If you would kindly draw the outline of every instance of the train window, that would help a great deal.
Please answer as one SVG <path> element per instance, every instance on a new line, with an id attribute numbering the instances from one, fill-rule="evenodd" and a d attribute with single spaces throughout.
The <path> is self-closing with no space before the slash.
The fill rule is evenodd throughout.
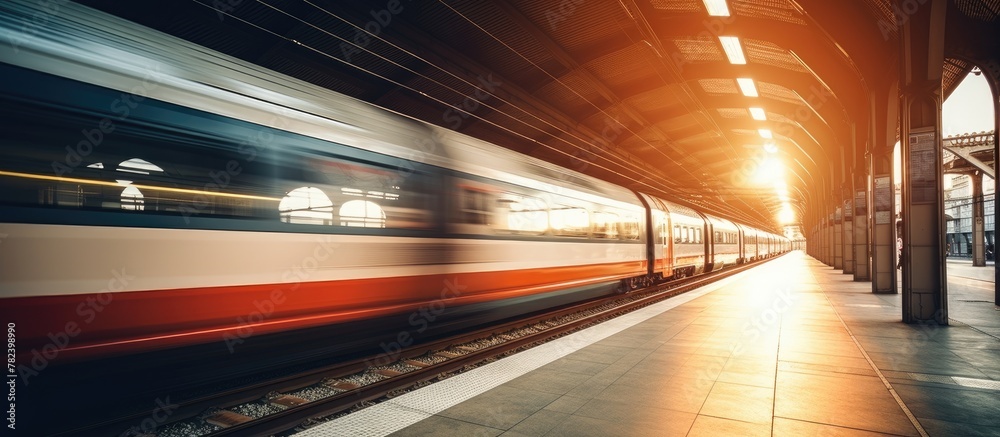
<path id="1" fill-rule="evenodd" d="M 292 190 L 285 195 L 278 205 L 280 220 L 285 223 L 327 225 L 332 224 L 333 216 L 333 204 L 325 193 L 317 187 L 301 187 Z"/>
<path id="2" fill-rule="evenodd" d="M 126 186 L 121 193 L 120 206 L 122 210 L 133 211 L 141 211 L 145 209 L 144 195 L 139 188 L 133 185 L 131 180 L 117 179 L 116 183 Z M 148 175 L 158 173 L 163 173 L 163 169 L 156 165 L 143 159 L 137 158 L 131 158 L 118 164 L 116 171 L 141 175 Z M 103 169 L 104 167 L 103 163 L 95 163 L 87 166 L 88 168 Z"/>
<path id="3" fill-rule="evenodd" d="M 94 144 L 95 126 L 110 114 L 100 98 L 52 109 L 37 101 L 13 104 L 9 96 L 3 96 L 0 113 L 5 135 L 0 141 L 0 165 L 7 175 L 0 175 L 0 204 L 18 207 L 115 211 L 118 215 L 100 214 L 105 224 L 242 230 L 271 230 L 285 232 L 340 232 L 320 226 L 304 229 L 287 223 L 335 226 L 368 226 L 429 231 L 441 224 L 443 171 L 423 164 L 355 149 L 310 137 L 224 117 L 204 116 L 194 109 L 184 109 L 148 99 L 145 113 L 120 122 L 113 135 L 105 135 Z M 176 129 L 175 121 L 197 119 L 188 129 Z M 83 215 L 65 214 L 58 219 L 70 222 L 82 220 Z M 343 221 L 337 214 L 351 200 L 364 201 L 347 207 Z M 373 214 L 365 201 L 373 202 L 382 211 Z M 114 99 L 116 91 L 99 91 Z"/>
<path id="4" fill-rule="evenodd" d="M 493 207 L 495 203 L 495 195 L 489 192 L 467 188 L 463 188 L 461 192 L 460 204 L 461 222 L 467 224 L 486 225 L 490 224 L 493 213 Z"/>
<path id="5" fill-rule="evenodd" d="M 117 171 L 137 174 L 148 175 L 152 173 L 162 173 L 163 169 L 156 165 L 142 159 L 136 158 L 131 158 L 120 163 L 117 168 Z M 93 167 L 89 166 L 87 167 L 96 168 L 103 168 L 103 164 L 99 163 L 97 165 L 92 164 Z"/>
<path id="6" fill-rule="evenodd" d="M 640 224 L 638 219 L 634 217 L 626 217 L 622 223 L 622 226 L 620 236 L 621 240 L 638 240 L 640 236 Z"/>
<path id="7" fill-rule="evenodd" d="M 340 208 L 340 219 L 336 222 L 343 226 L 373 228 L 412 229 L 431 229 L 434 225 L 434 201 L 431 193 L 433 180 L 426 174 L 419 172 L 413 172 L 393 178 L 385 176 L 375 180 L 363 181 L 345 181 L 354 183 L 353 187 L 341 187 L 341 196 L 335 199 L 335 203 L 344 201 Z M 364 198 L 367 203 L 350 203 L 362 200 L 357 198 Z M 373 171 L 383 171 L 383 169 L 372 166 Z M 348 204 L 352 205 L 349 209 L 345 210 Z M 338 180 L 334 182 L 346 182 Z"/>
<path id="8" fill-rule="evenodd" d="M 568 206 L 558 205 L 551 208 L 551 225 L 554 235 L 567 236 L 586 236 L 590 229 L 590 219 L 588 211 L 582 208 Z"/>
<path id="9" fill-rule="evenodd" d="M 505 232 L 536 234 L 544 233 L 548 228 L 548 221 L 547 204 L 539 198 L 506 192 L 499 194 L 496 198 L 496 214 L 495 221 L 492 225 L 496 231 Z"/>
<path id="10" fill-rule="evenodd" d="M 701 243 L 703 242 L 702 237 L 702 229 L 700 228 L 696 228 L 695 231 L 696 231 L 696 235 L 695 242 L 697 243 Z"/>
<path id="11" fill-rule="evenodd" d="M 135 211 L 140 211 L 144 209 L 144 196 L 138 188 L 132 185 L 127 185 L 123 190 L 121 194 L 121 209 Z"/>
<path id="12" fill-rule="evenodd" d="M 340 222 L 340 226 L 374 228 L 386 228 L 386 215 L 382 208 L 377 204 L 371 201 L 363 200 L 351 200 L 343 204 L 339 210 Z"/>
<path id="13" fill-rule="evenodd" d="M 593 225 L 592 230 L 594 238 L 611 239 L 618 239 L 618 228 L 621 218 L 617 214 L 605 212 L 595 212 L 593 215 Z"/>
<path id="14" fill-rule="evenodd" d="M 673 231 L 674 239 L 674 243 L 680 243 L 682 242 L 682 238 L 680 229 L 681 229 L 680 225 L 674 225 Z"/>

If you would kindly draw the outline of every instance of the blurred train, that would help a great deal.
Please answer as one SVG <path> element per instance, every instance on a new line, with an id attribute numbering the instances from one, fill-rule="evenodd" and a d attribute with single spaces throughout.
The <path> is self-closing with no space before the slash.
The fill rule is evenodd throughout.
<path id="1" fill-rule="evenodd" d="M 597 287 L 607 293 L 627 291 L 660 281 L 703 273 L 789 251 L 786 238 L 577 173 L 479 140 L 406 117 L 73 3 L 34 4 L 26 1 L 0 2 L 0 27 L 7 38 L 0 48 L 0 122 L 4 133 L 0 149 L 0 320 L 16 325 L 18 351 L 41 350 L 47 356 L 105 356 L 213 342 L 417 311 L 431 304 L 457 307 Z"/>

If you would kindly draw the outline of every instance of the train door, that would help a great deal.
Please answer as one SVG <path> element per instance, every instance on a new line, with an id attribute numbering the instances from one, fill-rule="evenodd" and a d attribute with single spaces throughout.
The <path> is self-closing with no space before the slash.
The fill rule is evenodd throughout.
<path id="1" fill-rule="evenodd" d="M 662 257 L 663 263 L 662 274 L 664 278 L 673 275 L 674 260 L 673 245 L 673 240 L 670 233 L 671 226 L 670 221 L 670 215 L 663 211 L 661 218 L 658 222 L 658 227 L 656 234 L 658 251 L 657 256 Z"/>
<path id="2" fill-rule="evenodd" d="M 675 264 L 673 256 L 673 241 L 669 232 L 671 220 L 666 208 L 659 199 L 641 193 L 637 193 L 640 200 L 646 208 L 648 224 L 647 229 L 648 235 L 647 240 L 647 255 L 649 259 L 649 274 L 666 278 L 672 276 Z"/>
<path id="3" fill-rule="evenodd" d="M 737 242 L 738 246 L 737 253 L 738 253 L 737 264 L 743 264 L 746 260 L 746 233 L 742 225 L 736 224 L 737 232 Z"/>
<path id="4" fill-rule="evenodd" d="M 705 273 L 714 271 L 715 257 L 715 248 L 714 227 L 710 220 L 702 214 L 698 213 L 700 218 L 703 220 L 703 226 L 705 230 L 704 246 L 705 258 Z"/>
<path id="5" fill-rule="evenodd" d="M 662 260 L 662 267 L 660 271 L 664 279 L 674 275 L 674 267 L 676 267 L 674 241 L 670 231 L 672 228 L 672 221 L 669 212 L 664 204 L 659 199 L 651 198 L 652 213 L 658 218 L 654 225 L 654 237 L 655 249 L 658 260 Z"/>

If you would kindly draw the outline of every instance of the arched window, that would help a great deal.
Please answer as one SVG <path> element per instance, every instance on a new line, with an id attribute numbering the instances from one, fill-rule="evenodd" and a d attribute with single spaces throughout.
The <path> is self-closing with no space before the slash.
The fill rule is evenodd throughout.
<path id="1" fill-rule="evenodd" d="M 121 209 L 131 211 L 141 211 L 145 209 L 145 203 L 144 196 L 138 188 L 132 185 L 132 180 L 117 179 L 118 184 L 125 187 L 121 193 L 120 198 Z M 162 173 L 163 169 L 156 165 L 142 159 L 136 158 L 131 158 L 120 163 L 116 170 L 120 172 L 148 175 L 152 172 L 157 173 Z M 103 163 L 96 163 L 87 166 L 93 168 L 104 169 Z"/>
<path id="2" fill-rule="evenodd" d="M 140 211 L 144 210 L 144 196 L 138 188 L 132 185 L 126 185 L 121 194 L 121 207 L 123 210 L 136 211 Z"/>
<path id="3" fill-rule="evenodd" d="M 279 203 L 280 220 L 286 223 L 328 225 L 333 223 L 333 204 L 323 191 L 315 187 L 300 187 L 289 192 Z"/>
<path id="4" fill-rule="evenodd" d="M 145 160 L 137 158 L 132 158 L 120 163 L 117 168 L 117 171 L 124 172 L 147 175 L 153 172 L 163 172 L 162 168 Z M 94 167 L 97 168 L 103 168 L 102 164 L 101 167 Z"/>
<path id="5" fill-rule="evenodd" d="M 341 226 L 376 228 L 385 228 L 386 216 L 382 208 L 377 204 L 373 202 L 365 200 L 351 200 L 343 204 L 339 210 L 340 222 Z"/>

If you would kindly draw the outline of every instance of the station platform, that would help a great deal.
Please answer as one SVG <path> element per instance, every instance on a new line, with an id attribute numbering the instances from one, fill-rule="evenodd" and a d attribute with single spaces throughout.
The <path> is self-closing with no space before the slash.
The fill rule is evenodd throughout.
<path id="1" fill-rule="evenodd" d="M 303 436 L 368 435 L 421 436 L 640 436 L 801 435 L 1000 436 L 1000 330 L 1000 312 L 992 303 L 993 283 L 957 276 L 950 278 L 951 299 L 975 301 L 951 305 L 951 326 L 909 325 L 901 323 L 901 295 L 874 295 L 869 282 L 859 282 L 799 252 L 793 252 L 749 271 L 411 392 L 304 431 Z"/>

